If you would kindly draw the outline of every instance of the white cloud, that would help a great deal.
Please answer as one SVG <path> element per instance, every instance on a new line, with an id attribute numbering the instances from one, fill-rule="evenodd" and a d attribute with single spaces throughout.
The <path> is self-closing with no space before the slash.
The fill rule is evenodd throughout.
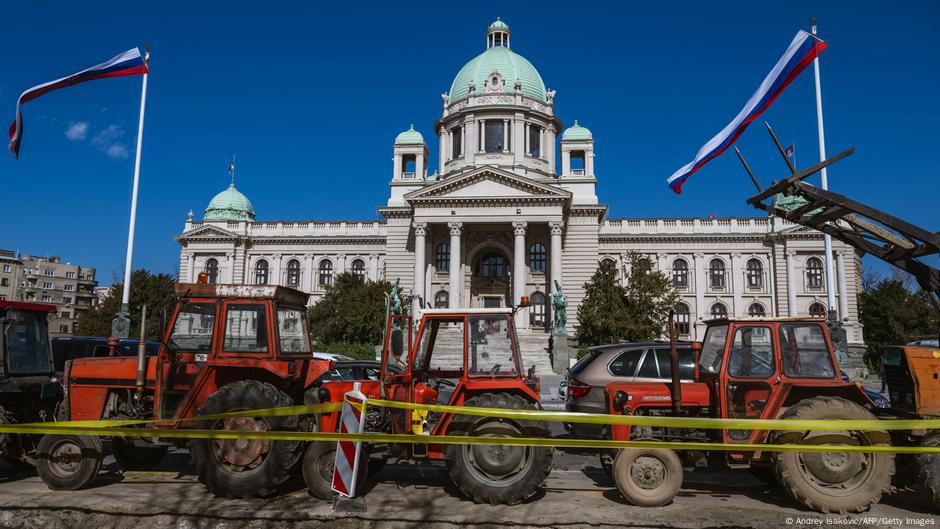
<path id="1" fill-rule="evenodd" d="M 89 126 L 89 122 L 85 121 L 80 121 L 78 122 L 70 122 L 65 132 L 66 138 L 71 141 L 78 141 L 83 140 L 86 138 Z"/>
<path id="2" fill-rule="evenodd" d="M 129 155 L 128 150 L 125 144 L 121 143 L 114 143 L 107 148 L 105 152 L 111 159 L 116 160 L 120 160 L 127 159 Z"/>

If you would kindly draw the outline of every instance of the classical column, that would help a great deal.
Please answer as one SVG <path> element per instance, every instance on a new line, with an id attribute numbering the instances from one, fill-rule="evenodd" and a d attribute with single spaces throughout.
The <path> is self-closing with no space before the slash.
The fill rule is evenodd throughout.
<path id="1" fill-rule="evenodd" d="M 555 284 L 556 281 L 564 287 L 562 280 L 562 239 L 563 223 L 560 221 L 549 222 L 551 236 L 550 247 L 550 292 L 554 293 L 556 291 Z"/>
<path id="2" fill-rule="evenodd" d="M 369 276 L 370 280 L 374 281 L 379 281 L 378 272 L 378 255 L 372 253 L 369 257 Z"/>
<path id="3" fill-rule="evenodd" d="M 542 148 L 548 163 L 550 173 L 555 172 L 555 132 L 553 128 L 550 127 L 544 130 L 546 131 Z"/>
<path id="4" fill-rule="evenodd" d="M 788 316 L 797 316 L 796 301 L 796 279 L 794 276 L 794 259 L 796 252 L 792 250 L 786 250 L 786 263 L 788 306 Z"/>
<path id="5" fill-rule="evenodd" d="M 313 266 L 313 255 L 305 255 L 303 260 L 304 262 L 304 275 L 302 283 L 304 292 L 312 293 L 314 289 Z"/>
<path id="6" fill-rule="evenodd" d="M 226 253 L 227 261 L 227 267 L 226 282 L 231 284 L 235 282 L 234 279 L 235 257 L 234 253 Z"/>
<path id="7" fill-rule="evenodd" d="M 694 286 L 696 298 L 696 319 L 703 319 L 708 314 L 708 310 L 705 304 L 705 291 L 707 286 L 705 268 L 705 256 L 701 253 L 695 253 L 693 256 L 693 263 L 695 278 Z"/>
<path id="8" fill-rule="evenodd" d="M 514 234 L 513 282 L 513 294 L 511 305 L 515 306 L 521 302 L 521 298 L 526 295 L 525 239 L 527 223 L 524 221 L 513 222 Z M 521 310 L 516 313 L 516 327 L 522 329 L 528 327 L 528 320 L 526 317 L 528 311 Z"/>
<path id="9" fill-rule="evenodd" d="M 503 145 L 502 152 L 508 152 L 510 143 L 509 140 L 510 131 L 509 128 L 509 120 L 504 118 L 503 137 Z"/>
<path id="10" fill-rule="evenodd" d="M 414 284 L 414 294 L 419 308 L 425 307 L 427 302 L 425 288 L 426 236 L 427 226 L 427 222 L 416 222 L 414 226 L 415 234 L 415 241 Z"/>
<path id="11" fill-rule="evenodd" d="M 564 148 L 563 146 L 561 154 L 561 176 L 570 176 L 570 151 Z"/>
<path id="12" fill-rule="evenodd" d="M 585 175 L 590 177 L 594 177 L 594 156 L 593 149 L 585 150 Z"/>
<path id="13" fill-rule="evenodd" d="M 524 139 L 524 115 L 520 113 L 517 113 L 513 122 L 513 144 L 514 160 L 517 162 L 521 162 L 524 158 L 525 153 L 527 148 L 527 144 Z"/>
<path id="14" fill-rule="evenodd" d="M 393 155 L 393 165 L 394 163 L 393 172 L 393 178 L 398 181 L 401 177 L 401 169 L 402 165 L 401 163 L 402 157 L 401 159 L 401 154 L 397 153 Z"/>
<path id="15" fill-rule="evenodd" d="M 269 284 L 276 285 L 281 285 L 281 262 L 282 258 L 280 254 L 273 257 L 271 269 L 269 271 L 271 275 Z"/>
<path id="16" fill-rule="evenodd" d="M 450 230 L 450 252 L 449 275 L 449 304 L 450 308 L 456 308 L 460 307 L 460 296 L 462 288 L 461 265 L 461 237 L 463 222 L 449 222 L 448 226 Z"/>
<path id="17" fill-rule="evenodd" d="M 743 279 L 741 268 L 741 254 L 737 253 L 733 253 L 731 257 L 731 287 L 733 295 L 733 300 L 734 306 L 731 312 L 732 315 L 741 316 L 746 314 L 743 306 L 743 294 L 744 286 L 742 281 Z"/>
<path id="18" fill-rule="evenodd" d="M 479 144 L 477 150 L 479 152 L 484 152 L 486 144 L 486 120 L 479 120 L 477 125 L 479 129 Z"/>
<path id="19" fill-rule="evenodd" d="M 195 256 L 192 252 L 187 257 L 187 275 L 189 283 L 194 283 L 196 278 L 195 269 Z"/>
<path id="20" fill-rule="evenodd" d="M 473 115 L 466 115 L 465 122 L 464 138 L 463 139 L 465 148 L 463 152 L 466 162 L 473 163 L 475 155 L 478 150 L 478 144 L 479 134 L 477 131 L 477 123 L 474 119 Z"/>
<path id="21" fill-rule="evenodd" d="M 837 262 L 839 307 L 839 318 L 843 320 L 848 317 L 848 301 L 846 275 L 845 264 L 845 251 L 841 250 L 836 251 Z"/>
<path id="22" fill-rule="evenodd" d="M 423 152 L 417 154 L 416 158 L 415 171 L 416 178 L 423 180 L 427 178 L 427 173 L 425 165 L 425 160 Z"/>
<path id="23" fill-rule="evenodd" d="M 444 174 L 444 166 L 448 158 L 448 150 L 450 142 L 450 134 L 442 125 L 439 137 L 439 167 L 438 174 Z"/>

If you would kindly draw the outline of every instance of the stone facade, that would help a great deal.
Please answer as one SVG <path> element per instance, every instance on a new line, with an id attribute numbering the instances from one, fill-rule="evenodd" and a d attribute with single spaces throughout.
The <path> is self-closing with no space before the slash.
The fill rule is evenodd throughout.
<path id="1" fill-rule="evenodd" d="M 822 234 L 773 218 L 708 218 L 608 219 L 606 206 L 597 199 L 593 135 L 578 123 L 564 130 L 554 108 L 554 91 L 546 90 L 532 64 L 508 49 L 509 29 L 494 25 L 487 33 L 488 49 L 460 70 L 449 93 L 443 94 L 442 114 L 434 129 L 438 139 L 438 170 L 428 175 L 429 148 L 414 127 L 398 135 L 393 146 L 394 161 L 388 202 L 379 211 L 384 220 L 375 222 L 254 222 L 254 211 L 230 211 L 232 220 L 188 218 L 179 237 L 181 281 L 193 281 L 204 270 L 214 282 L 286 284 L 310 293 L 315 304 L 337 273 L 352 271 L 369 280 L 398 280 L 427 307 L 509 306 L 527 295 L 536 306 L 518 315 L 517 326 L 525 340 L 541 340 L 551 319 L 548 300 L 557 279 L 568 299 L 569 331 L 578 325 L 577 310 L 584 297 L 584 286 L 602 260 L 611 259 L 625 278 L 628 253 L 650 254 L 661 270 L 673 277 L 682 298 L 683 338 L 701 339 L 704 320 L 716 314 L 786 316 L 826 311 L 826 289 L 835 287 L 839 316 L 847 322 L 850 343 L 862 343 L 857 308 L 859 257 L 853 249 L 835 241 L 833 258 L 838 264 L 835 285 L 825 285 Z"/>

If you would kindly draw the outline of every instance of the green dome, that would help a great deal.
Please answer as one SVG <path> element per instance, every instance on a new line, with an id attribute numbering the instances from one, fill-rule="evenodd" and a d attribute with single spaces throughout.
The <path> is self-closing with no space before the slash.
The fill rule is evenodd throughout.
<path id="1" fill-rule="evenodd" d="M 592 134 L 590 130 L 582 126 L 581 127 L 576 119 L 574 124 L 563 132 L 562 137 L 562 141 L 579 141 L 592 140 Z"/>
<path id="2" fill-rule="evenodd" d="M 211 201 L 205 211 L 203 220 L 208 221 L 235 220 L 245 220 L 254 221 L 255 215 L 251 204 L 247 197 L 236 189 L 233 182 L 226 190 L 216 195 Z"/>
<path id="3" fill-rule="evenodd" d="M 396 136 L 395 144 L 425 144 L 422 134 L 414 129 L 414 125 L 412 124 L 409 129 L 402 132 Z"/>
<path id="4" fill-rule="evenodd" d="M 531 63 L 520 55 L 510 50 L 508 45 L 492 45 L 482 53 L 472 59 L 461 68 L 454 80 L 448 95 L 448 103 L 452 104 L 468 97 L 470 81 L 475 82 L 475 94 L 488 94 L 487 85 L 493 72 L 497 72 L 503 80 L 503 86 L 500 92 L 515 93 L 515 81 L 522 81 L 521 91 L 523 95 L 543 102 L 547 102 L 545 85 L 539 73 Z M 500 32 L 509 32 L 509 27 L 503 22 L 498 20 L 489 26 L 487 33 Z"/>

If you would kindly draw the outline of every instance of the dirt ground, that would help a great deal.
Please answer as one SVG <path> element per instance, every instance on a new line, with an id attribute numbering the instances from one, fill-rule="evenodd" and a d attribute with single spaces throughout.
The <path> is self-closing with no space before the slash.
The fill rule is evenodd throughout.
<path id="1" fill-rule="evenodd" d="M 687 472 L 681 493 L 671 505 L 648 510 L 626 504 L 606 474 L 599 468 L 597 456 L 584 453 L 559 453 L 542 493 L 518 506 L 477 505 L 463 498 L 449 480 L 442 464 L 391 463 L 364 487 L 364 498 L 338 506 L 309 496 L 301 479 L 294 480 L 276 497 L 263 500 L 221 500 L 208 494 L 189 469 L 187 451 L 172 451 L 156 471 L 121 473 L 110 457 L 93 488 L 75 492 L 52 492 L 32 473 L 0 469 L 0 528 L 26 528 L 213 529 L 302 527 L 331 529 L 364 528 L 419 528 L 442 529 L 471 528 L 679 528 L 700 529 L 716 527 L 750 528 L 819 526 L 824 527 L 928 527 L 940 524 L 940 518 L 919 504 L 911 492 L 891 493 L 865 514 L 844 516 L 803 512 L 778 489 L 764 485 L 746 473 L 706 469 Z"/>

